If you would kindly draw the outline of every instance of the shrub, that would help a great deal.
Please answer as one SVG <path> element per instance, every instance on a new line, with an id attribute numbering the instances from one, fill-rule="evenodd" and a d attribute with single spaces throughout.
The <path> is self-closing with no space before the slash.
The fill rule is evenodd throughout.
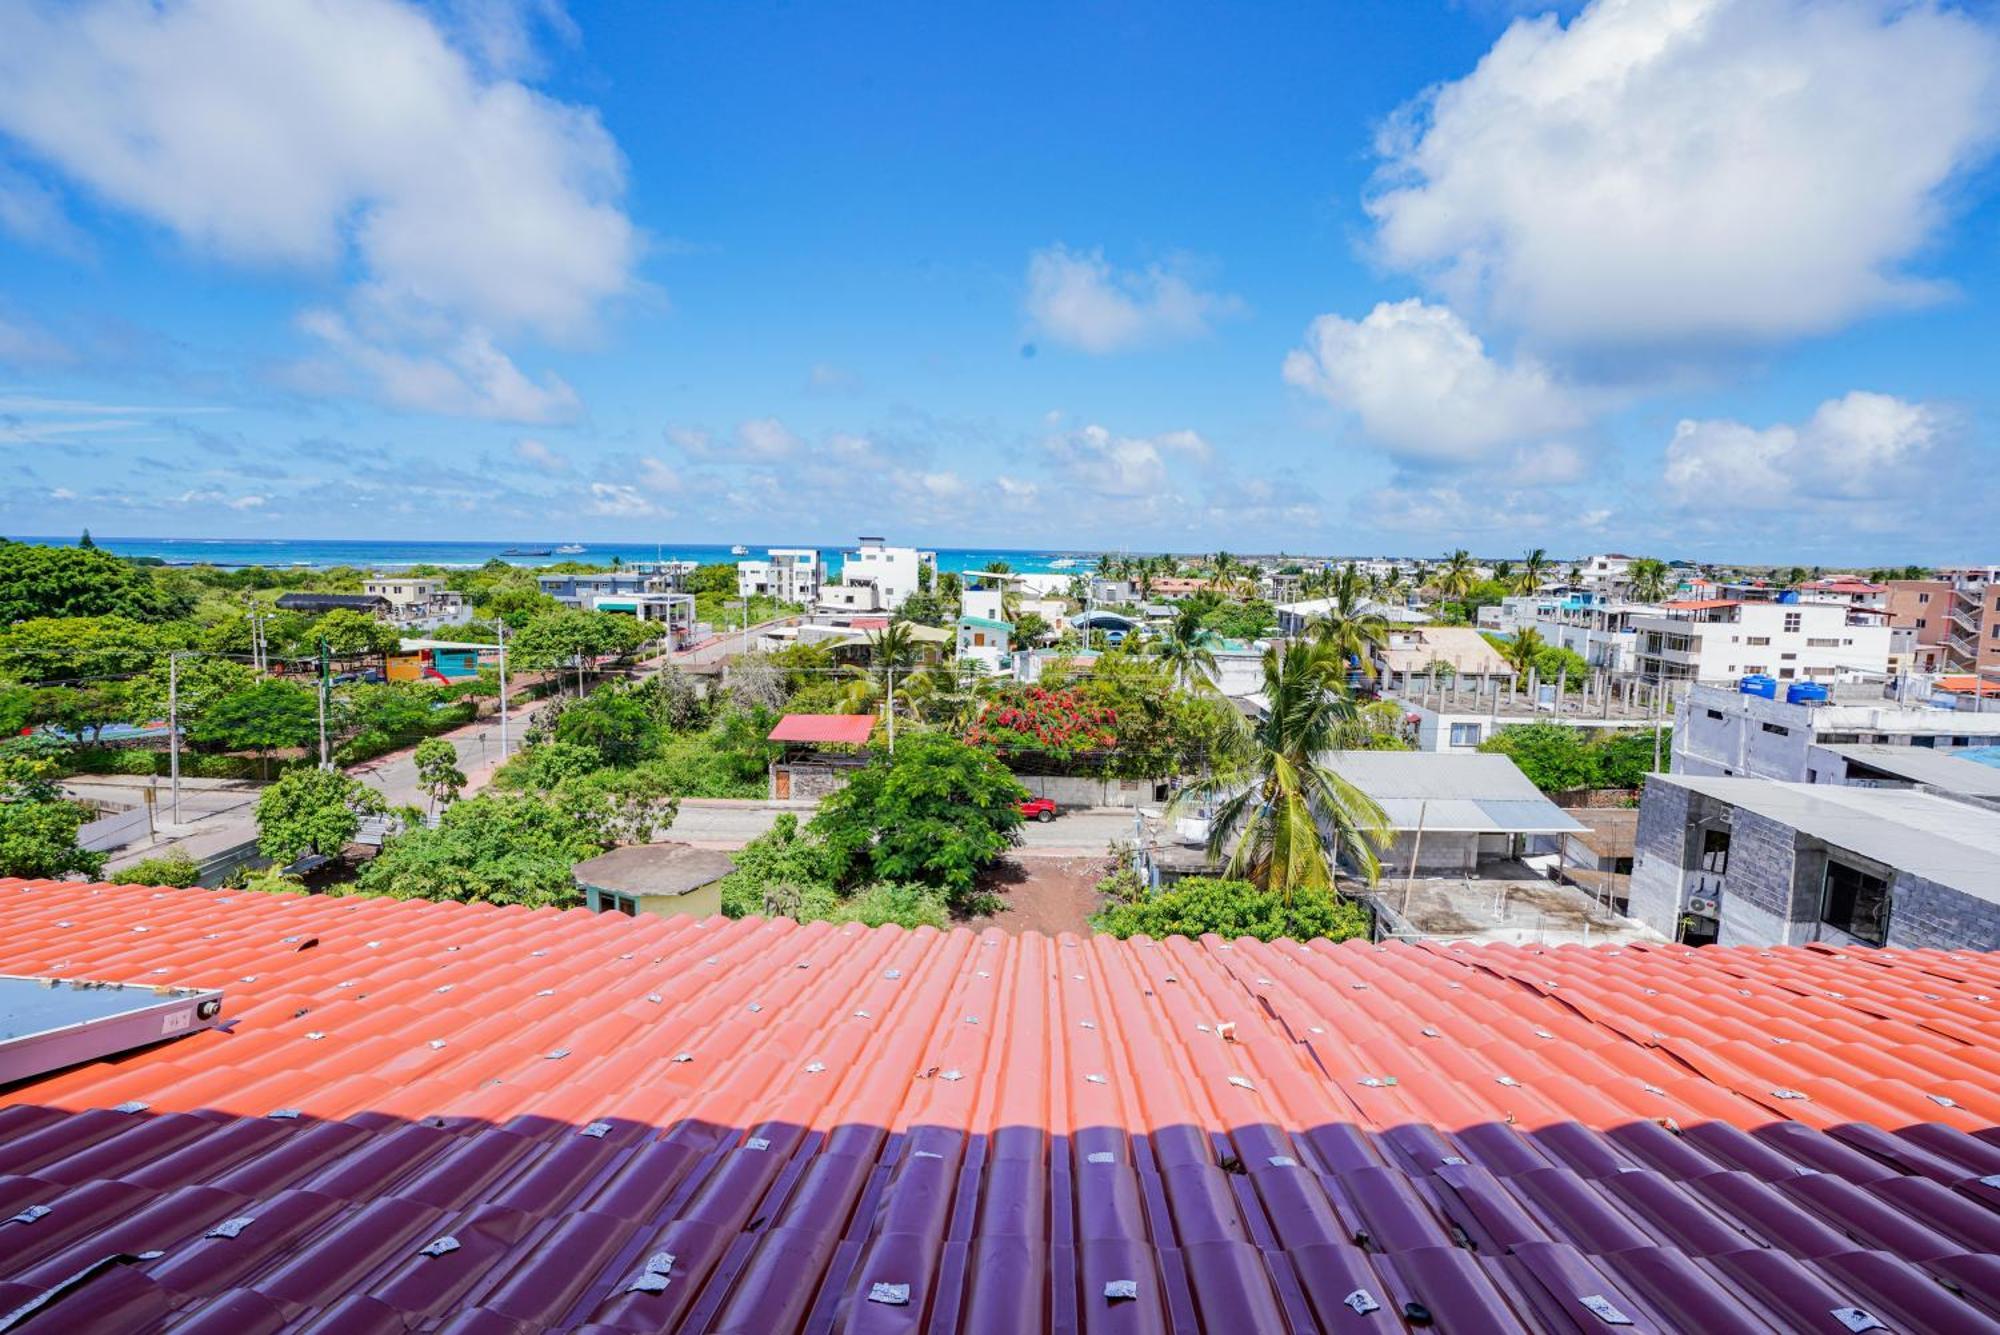
<path id="1" fill-rule="evenodd" d="M 1295 889 L 1288 904 L 1281 892 L 1261 890 L 1249 882 L 1206 878 L 1189 878 L 1144 899 L 1111 906 L 1092 919 L 1095 929 L 1122 938 L 1140 934 L 1156 938 L 1172 935 L 1195 937 L 1211 932 L 1227 938 L 1247 936 L 1266 941 L 1279 938 L 1338 941 L 1369 935 L 1368 914 L 1358 905 L 1327 890 Z"/>
<path id="2" fill-rule="evenodd" d="M 105 878 L 109 883 L 184 888 L 196 885 L 200 871 L 194 859 L 184 851 L 177 849 L 160 856 L 144 859 L 120 870 L 107 873 Z"/>

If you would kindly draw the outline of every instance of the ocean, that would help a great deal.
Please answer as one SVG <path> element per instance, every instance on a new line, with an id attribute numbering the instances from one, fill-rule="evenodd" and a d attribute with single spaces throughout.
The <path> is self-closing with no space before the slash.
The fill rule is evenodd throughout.
<path id="1" fill-rule="evenodd" d="M 323 568 L 343 565 L 383 571 L 423 564 L 450 568 L 475 567 L 495 557 L 530 568 L 571 561 L 608 565 L 615 556 L 625 563 L 676 560 L 712 563 L 761 558 L 769 548 L 747 543 L 748 553 L 734 553 L 728 544 L 581 543 L 584 552 L 561 554 L 554 551 L 568 540 L 502 541 L 392 541 L 372 540 L 145 538 L 92 535 L 95 545 L 116 555 L 158 558 L 175 565 L 256 566 Z M 1092 567 L 1098 552 L 961 548 L 937 548 L 938 569 L 956 572 L 988 568 L 994 559 L 1004 559 L 1017 573 L 1084 572 Z M 16 541 L 60 546 L 76 544 L 77 538 L 20 536 Z M 840 547 L 821 547 L 821 562 L 837 570 Z M 779 543 L 774 546 L 811 547 L 811 543 Z M 544 555 L 507 554 L 514 552 L 548 552 Z"/>

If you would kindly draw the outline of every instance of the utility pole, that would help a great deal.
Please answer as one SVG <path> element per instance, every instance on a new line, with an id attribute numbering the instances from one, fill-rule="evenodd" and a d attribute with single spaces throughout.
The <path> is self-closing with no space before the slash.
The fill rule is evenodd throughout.
<path id="1" fill-rule="evenodd" d="M 330 683 L 330 645 L 322 636 L 318 642 L 320 671 L 319 676 L 318 705 L 319 767 L 324 770 L 331 769 L 327 738 L 327 706 Z"/>
<path id="2" fill-rule="evenodd" d="M 177 826 L 181 821 L 180 792 L 180 733 L 178 721 L 178 661 L 181 654 L 177 651 L 169 654 L 170 682 L 169 703 L 170 775 L 173 821 Z"/>
<path id="3" fill-rule="evenodd" d="M 887 731 L 889 755 L 893 758 L 895 738 L 894 674 L 895 664 L 892 658 L 886 665 Z"/>
<path id="4" fill-rule="evenodd" d="M 507 660 L 505 640 L 506 622 L 501 618 L 495 618 L 499 645 L 499 713 L 500 735 L 500 760 L 503 765 L 508 757 L 509 739 Z"/>

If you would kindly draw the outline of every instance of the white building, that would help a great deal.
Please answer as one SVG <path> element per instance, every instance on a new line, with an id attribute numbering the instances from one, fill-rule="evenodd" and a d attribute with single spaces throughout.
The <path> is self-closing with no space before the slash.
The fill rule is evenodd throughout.
<path id="1" fill-rule="evenodd" d="M 919 589 L 921 568 L 928 567 L 935 576 L 936 554 L 911 548 L 887 546 L 881 537 L 862 536 L 856 550 L 843 554 L 840 583 L 821 586 L 819 605 L 849 611 L 893 611 Z"/>
<path id="2" fill-rule="evenodd" d="M 1730 682 L 1747 675 L 1767 675 L 1783 683 L 1795 680 L 1852 681 L 1888 673 L 1891 633 L 1885 624 L 1856 624 L 1845 605 L 1832 603 L 1750 602 L 1728 599 L 1670 601 L 1655 611 L 1631 614 L 1625 622 L 1637 635 L 1635 670 L 1650 679 Z"/>
<path id="3" fill-rule="evenodd" d="M 1788 702 L 1782 690 L 1775 700 L 1730 687 L 1698 685 L 1682 701 L 1674 726 L 1672 772 L 1703 776 L 1748 776 L 1788 782 L 1827 782 L 1835 771 L 1818 749 L 1855 744 L 1934 748 L 2000 746 L 2000 712 L 1977 712 L 1944 707 L 1948 697 L 1901 702 L 1886 693 L 1888 688 L 1836 687 L 1826 703 Z"/>
<path id="4" fill-rule="evenodd" d="M 374 576 L 364 581 L 363 588 L 364 594 L 383 598 L 397 608 L 426 604 L 446 593 L 444 579 L 432 577 L 395 576 Z"/>
<path id="5" fill-rule="evenodd" d="M 1635 558 L 1625 554 L 1607 553 L 1589 556 L 1576 564 L 1583 587 L 1602 592 L 1621 592 L 1629 582 L 1629 569 Z"/>
<path id="6" fill-rule="evenodd" d="M 737 562 L 738 597 L 768 596 L 784 602 L 812 605 L 818 600 L 821 583 L 821 568 L 817 549 L 768 549 L 765 560 L 743 561 Z"/>

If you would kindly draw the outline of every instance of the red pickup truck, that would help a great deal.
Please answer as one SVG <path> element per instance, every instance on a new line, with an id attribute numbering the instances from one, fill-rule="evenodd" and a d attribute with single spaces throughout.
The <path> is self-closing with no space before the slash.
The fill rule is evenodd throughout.
<path id="1" fill-rule="evenodd" d="M 1054 820 L 1058 812 L 1058 806 L 1054 800 L 1046 798 L 1032 798 L 1017 804 L 1023 817 L 1045 823 Z"/>

